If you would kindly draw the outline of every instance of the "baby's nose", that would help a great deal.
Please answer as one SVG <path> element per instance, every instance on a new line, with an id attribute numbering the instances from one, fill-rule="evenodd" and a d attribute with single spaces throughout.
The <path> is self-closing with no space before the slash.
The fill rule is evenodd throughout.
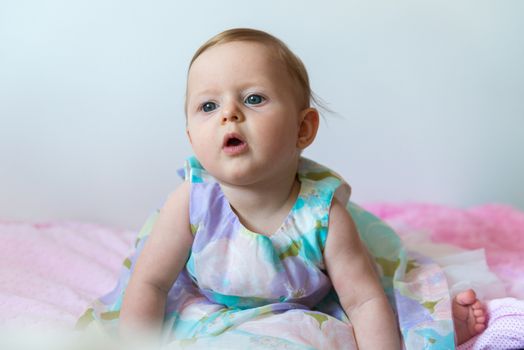
<path id="1" fill-rule="evenodd" d="M 225 124 L 229 122 L 242 122 L 244 119 L 243 113 L 238 110 L 229 110 L 231 111 L 226 111 L 223 113 L 221 121 L 222 121 L 222 124 Z"/>

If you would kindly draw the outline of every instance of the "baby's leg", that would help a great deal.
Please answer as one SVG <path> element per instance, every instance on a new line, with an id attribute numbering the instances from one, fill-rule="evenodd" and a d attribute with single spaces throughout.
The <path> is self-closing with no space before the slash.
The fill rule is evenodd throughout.
<path id="1" fill-rule="evenodd" d="M 475 292 L 471 289 L 469 289 L 460 293 L 453 299 L 452 310 L 455 330 L 457 338 L 457 341 L 459 345 L 467 341 L 474 336 L 482 332 L 486 327 L 486 314 L 483 306 L 477 298 Z"/>

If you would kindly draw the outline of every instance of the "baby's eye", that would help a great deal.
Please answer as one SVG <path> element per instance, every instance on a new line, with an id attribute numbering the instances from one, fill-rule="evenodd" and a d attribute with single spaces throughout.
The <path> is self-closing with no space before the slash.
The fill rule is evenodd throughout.
<path id="1" fill-rule="evenodd" d="M 206 103 L 202 104 L 201 109 L 205 112 L 210 112 L 216 109 L 217 107 L 216 103 L 212 102 L 204 102 Z"/>
<path id="2" fill-rule="evenodd" d="M 244 102 L 248 104 L 250 104 L 254 105 L 262 103 L 265 99 L 265 98 L 261 96 L 256 94 L 252 94 L 247 97 Z"/>

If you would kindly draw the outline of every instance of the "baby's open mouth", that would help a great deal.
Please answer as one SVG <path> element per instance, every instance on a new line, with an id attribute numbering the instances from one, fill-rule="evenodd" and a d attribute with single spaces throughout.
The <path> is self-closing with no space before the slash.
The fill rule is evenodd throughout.
<path id="1" fill-rule="evenodd" d="M 234 155 L 242 153 L 246 150 L 247 150 L 247 143 L 246 143 L 241 135 L 235 133 L 232 133 L 225 135 L 223 143 L 223 150 L 227 153 L 231 155 Z"/>
<path id="2" fill-rule="evenodd" d="M 235 137 L 231 138 L 229 138 L 226 143 L 227 148 L 228 147 L 232 146 L 236 146 L 240 145 L 244 143 L 243 141 Z"/>

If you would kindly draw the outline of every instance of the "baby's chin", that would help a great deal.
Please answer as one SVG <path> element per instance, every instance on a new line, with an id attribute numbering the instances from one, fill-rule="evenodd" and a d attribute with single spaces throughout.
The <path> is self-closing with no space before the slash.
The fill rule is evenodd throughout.
<path id="1" fill-rule="evenodd" d="M 255 186 L 257 185 L 257 181 L 253 180 L 252 177 L 247 174 L 244 174 L 237 172 L 235 174 L 231 174 L 223 175 L 216 177 L 215 178 L 219 184 L 223 186 L 234 187 L 246 187 L 244 188 Z"/>

